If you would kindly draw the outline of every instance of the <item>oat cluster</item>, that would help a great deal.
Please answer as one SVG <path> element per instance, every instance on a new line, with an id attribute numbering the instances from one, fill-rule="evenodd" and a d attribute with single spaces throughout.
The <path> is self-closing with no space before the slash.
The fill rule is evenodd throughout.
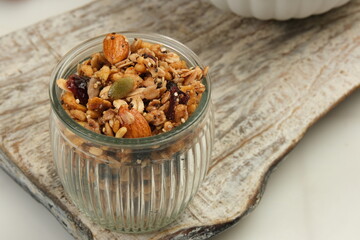
<path id="1" fill-rule="evenodd" d="M 77 72 L 66 79 L 57 79 L 57 85 L 64 90 L 61 98 L 62 106 L 71 117 L 84 127 L 97 133 L 120 138 L 134 138 L 147 137 L 169 131 L 185 122 L 196 109 L 205 90 L 202 80 L 208 72 L 208 67 L 202 69 L 198 66 L 189 68 L 186 62 L 180 58 L 178 54 L 168 50 L 160 44 L 155 44 L 136 39 L 130 44 L 124 35 L 112 33 L 106 36 L 103 42 L 103 52 L 95 53 L 88 59 L 78 65 Z"/>

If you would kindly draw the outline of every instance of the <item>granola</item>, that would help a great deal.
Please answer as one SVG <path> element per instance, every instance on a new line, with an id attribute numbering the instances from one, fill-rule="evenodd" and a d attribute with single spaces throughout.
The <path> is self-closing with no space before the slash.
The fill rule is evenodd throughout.
<path id="1" fill-rule="evenodd" d="M 61 97 L 62 106 L 73 119 L 86 128 L 97 133 L 118 138 L 138 138 L 151 136 L 170 131 L 176 127 L 186 122 L 189 117 L 196 109 L 205 90 L 202 80 L 208 72 L 208 66 L 203 69 L 198 66 L 189 68 L 184 60 L 177 54 L 168 50 L 160 44 L 146 42 L 140 39 L 136 39 L 130 44 L 125 36 L 115 33 L 107 34 L 103 42 L 103 52 L 96 53 L 78 65 L 77 73 L 71 75 L 66 79 L 57 79 L 57 85 L 64 91 Z"/>

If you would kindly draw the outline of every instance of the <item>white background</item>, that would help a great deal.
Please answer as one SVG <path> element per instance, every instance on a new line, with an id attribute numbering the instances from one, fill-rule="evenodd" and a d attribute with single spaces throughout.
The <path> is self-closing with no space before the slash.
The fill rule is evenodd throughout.
<path id="1" fill-rule="evenodd" d="M 269 180 L 264 196 L 258 207 L 250 215 L 228 230 L 212 239 L 216 240 L 288 240 L 318 240 L 359 239 L 360 233 L 360 190 L 359 186 L 360 178 L 360 143 L 360 92 L 355 92 L 352 96 L 312 127 L 300 143 L 279 166 Z M 69 240 L 73 239 L 44 207 L 35 201 L 0 169 L 0 239 L 9 240 L 17 239 L 56 240 Z M 89 2 L 89 0 L 23 0 L 11 1 L 0 0 L 0 36 L 16 30 L 46 18 L 77 7 Z"/>

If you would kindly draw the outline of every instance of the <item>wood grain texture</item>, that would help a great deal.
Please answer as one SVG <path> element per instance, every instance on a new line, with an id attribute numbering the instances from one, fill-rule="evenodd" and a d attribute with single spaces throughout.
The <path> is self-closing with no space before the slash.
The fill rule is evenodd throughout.
<path id="1" fill-rule="evenodd" d="M 312 124 L 353 91 L 360 86 L 360 0 L 354 0 L 344 7 L 323 15 L 301 20 L 293 20 L 285 22 L 263 21 L 242 18 L 216 9 L 204 1 L 183 0 L 179 1 L 151 0 L 117 1 L 101 0 L 10 34 L 0 38 L 0 150 L 0 166 L 50 211 L 76 239 L 206 239 L 236 222 L 257 204 L 260 199 L 266 178 L 271 170 L 296 144 Z M 50 73 L 59 59 L 75 45 L 87 39 L 104 33 L 123 30 L 144 30 L 164 34 L 180 40 L 196 52 L 212 70 L 213 86 L 213 98 L 216 109 L 216 137 L 212 166 L 196 197 L 181 217 L 162 231 L 140 235 L 128 235 L 111 232 L 93 224 L 72 205 L 66 197 L 53 165 L 50 149 L 48 118 L 50 109 L 47 90 Z"/>

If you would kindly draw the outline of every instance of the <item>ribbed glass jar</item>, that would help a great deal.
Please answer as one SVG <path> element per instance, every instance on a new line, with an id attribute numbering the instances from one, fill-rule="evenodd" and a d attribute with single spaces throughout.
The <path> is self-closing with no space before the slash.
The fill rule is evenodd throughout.
<path id="1" fill-rule="evenodd" d="M 56 85 L 56 79 L 65 78 L 76 71 L 78 63 L 90 57 L 93 53 L 102 51 L 102 41 L 105 36 L 99 36 L 83 43 L 76 47 L 66 54 L 56 67 L 51 76 L 50 87 L 51 115 L 50 119 L 52 151 L 56 169 L 67 194 L 78 208 L 95 222 L 111 230 L 136 233 L 156 230 L 172 222 L 186 207 L 195 194 L 207 171 L 210 161 L 213 142 L 213 116 L 211 100 L 211 89 L 209 76 L 203 79 L 206 89 L 197 109 L 184 124 L 166 133 L 145 138 L 133 139 L 121 139 L 98 134 L 84 128 L 70 118 L 61 105 L 60 98 L 62 91 Z M 197 56 L 187 47 L 175 40 L 161 35 L 149 33 L 121 32 L 131 42 L 136 37 L 152 43 L 160 43 L 168 49 L 177 53 L 187 62 L 189 66 L 202 65 Z"/>

